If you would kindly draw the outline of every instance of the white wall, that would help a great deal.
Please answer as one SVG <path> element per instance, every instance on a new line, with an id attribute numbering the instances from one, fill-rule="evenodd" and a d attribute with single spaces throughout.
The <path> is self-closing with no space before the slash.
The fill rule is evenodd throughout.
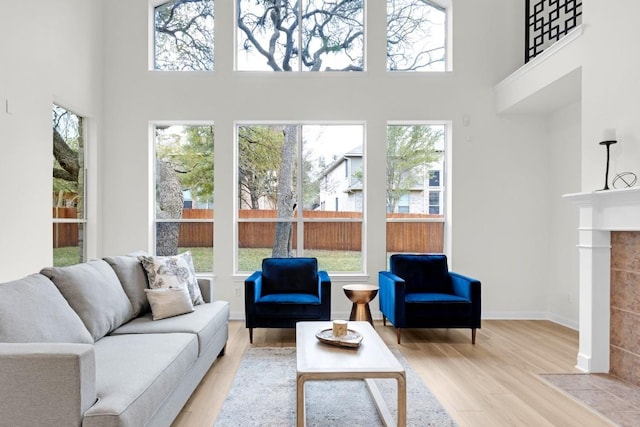
<path id="1" fill-rule="evenodd" d="M 606 163 L 606 149 L 599 145 L 605 129 L 616 128 L 618 143 L 611 146 L 611 158 L 609 180 L 609 188 L 616 174 L 629 171 L 640 176 L 640 129 L 638 125 L 640 85 L 637 74 L 640 64 L 640 58 L 632 53 L 637 50 L 638 31 L 633 19 L 640 11 L 640 3 L 629 0 L 616 0 L 605 2 L 594 0 L 583 0 L 583 32 L 578 50 L 580 57 L 581 92 L 578 103 L 554 112 L 548 119 L 553 163 L 553 179 L 551 209 L 552 236 L 550 246 L 552 272 L 548 288 L 549 318 L 577 329 L 578 323 L 578 238 L 578 213 L 576 207 L 565 200 L 558 201 L 558 195 L 603 189 Z"/>
<path id="2" fill-rule="evenodd" d="M 606 159 L 606 152 L 604 147 L 598 144 L 602 139 L 604 129 L 616 128 L 619 143 L 611 146 L 610 187 L 612 178 L 618 173 L 628 171 L 640 176 L 640 79 L 637 74 L 640 67 L 640 56 L 636 54 L 638 50 L 638 34 L 637 17 L 640 12 L 640 2 L 629 0 L 613 0 L 604 2 L 596 0 L 585 0 L 583 4 L 585 29 L 584 40 L 591 55 L 585 56 L 583 65 L 582 130 L 583 139 L 582 144 L 583 163 L 582 168 L 582 191 L 590 191 L 603 188 Z"/>
<path id="3" fill-rule="evenodd" d="M 575 205 L 562 199 L 562 195 L 576 192 L 580 186 L 581 168 L 581 103 L 577 102 L 552 113 L 549 118 L 549 132 L 548 155 L 551 161 L 551 186 L 549 194 L 548 214 L 551 227 L 551 236 L 549 250 L 550 258 L 550 280 L 546 283 L 549 314 L 553 321 L 578 329 L 579 289 L 578 274 L 579 270 L 578 253 L 578 213 Z"/>
<path id="4" fill-rule="evenodd" d="M 369 33 L 368 72 L 363 75 L 298 75 L 233 73 L 233 12 L 231 2 L 216 2 L 216 71 L 212 73 L 163 73 L 147 71 L 149 3 L 145 0 L 127 1 L 127 14 L 122 13 L 122 1 L 105 1 L 106 33 L 104 143 L 101 153 L 103 170 L 102 193 L 104 231 L 101 248 L 102 255 L 152 248 L 150 173 L 149 123 L 157 120 L 214 121 L 216 128 L 216 180 L 215 267 L 217 296 L 231 301 L 233 316 L 243 315 L 243 299 L 233 296 L 233 288 L 242 284 L 243 277 L 233 277 L 233 217 L 234 205 L 233 126 L 235 120 L 348 120 L 366 123 L 367 137 L 366 157 L 368 170 L 378 170 L 384 161 L 385 127 L 388 120 L 443 120 L 452 122 L 451 161 L 451 240 L 449 244 L 452 269 L 480 278 L 483 283 L 483 312 L 496 315 L 538 316 L 547 309 L 546 290 L 539 283 L 550 278 L 539 266 L 548 264 L 549 230 L 548 217 L 540 214 L 540 201 L 547 201 L 551 180 L 544 172 L 548 164 L 548 145 L 541 142 L 546 132 L 540 118 L 502 118 L 494 113 L 493 86 L 521 64 L 523 43 L 522 22 L 523 6 L 509 0 L 486 2 L 459 0 L 454 4 L 454 72 L 441 75 L 388 76 L 384 71 L 384 32 L 374 30 L 384 28 L 384 2 L 369 2 L 368 15 Z M 377 271 L 385 268 L 384 234 L 377 231 L 384 228 L 384 194 L 371 191 L 367 193 L 367 277 L 334 276 L 333 313 L 346 314 L 350 307 L 339 286 L 347 282 L 377 282 Z M 369 188 L 384 188 L 383 174 L 369 174 Z M 284 92 L 290 101 L 271 105 Z M 464 114 L 470 118 L 468 127 L 461 124 Z"/>
<path id="5" fill-rule="evenodd" d="M 35 0 L 27 2 L 3 2 L 0 17 L 0 141 L 2 149 L 0 163 L 0 281 L 15 279 L 39 270 L 52 262 L 52 103 L 55 102 L 89 119 L 90 143 L 97 143 L 97 118 L 100 113 L 101 4 L 97 1 L 75 0 Z M 97 179 L 95 168 L 95 149 L 89 165 L 94 167 L 89 177 L 95 183 Z M 87 207 L 96 213 L 95 192 Z M 95 237 L 93 246 L 89 247 L 89 256 L 95 256 Z"/>
<path id="6" fill-rule="evenodd" d="M 551 180 L 548 192 L 547 207 L 549 230 L 548 250 L 550 254 L 548 280 L 540 285 L 546 288 L 549 318 L 572 327 L 578 327 L 578 257 L 577 242 L 578 212 L 574 205 L 560 198 L 563 194 L 603 189 L 606 163 L 606 150 L 600 144 L 605 129 L 614 128 L 617 134 L 618 143 L 611 146 L 611 163 L 608 183 L 610 188 L 616 174 L 629 171 L 640 176 L 640 129 L 638 125 L 640 114 L 640 81 L 637 77 L 637 71 L 640 67 L 640 58 L 632 53 L 637 50 L 638 31 L 633 18 L 640 12 L 640 3 L 629 0 L 616 0 L 608 2 L 583 0 L 583 35 L 567 49 L 542 62 L 537 63 L 535 69 L 525 76 L 517 75 L 520 81 L 531 80 L 531 86 L 513 84 L 514 91 L 508 84 L 499 86 L 499 100 L 514 103 L 524 92 L 532 95 L 525 101 L 529 104 L 552 105 L 557 98 L 566 96 L 567 85 L 555 85 L 539 99 L 540 87 L 534 87 L 537 78 L 548 76 L 549 71 L 562 77 L 565 73 L 557 68 L 569 71 L 576 70 L 572 78 L 579 75 L 580 87 L 577 102 L 554 111 L 548 111 L 542 116 L 547 133 L 545 139 L 551 161 L 548 172 Z M 504 108 L 503 101 L 498 108 Z M 553 93 L 558 88 L 561 93 Z"/>

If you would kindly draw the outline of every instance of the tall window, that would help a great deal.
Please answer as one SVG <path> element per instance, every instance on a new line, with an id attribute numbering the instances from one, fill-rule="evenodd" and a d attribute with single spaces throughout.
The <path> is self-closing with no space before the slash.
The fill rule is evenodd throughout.
<path id="1" fill-rule="evenodd" d="M 387 0 L 387 71 L 444 71 L 448 68 L 446 62 L 447 56 L 447 9 L 438 4 L 443 2 L 424 0 Z"/>
<path id="2" fill-rule="evenodd" d="M 321 269 L 337 272 L 362 272 L 362 237 L 364 180 L 363 171 L 363 155 L 364 129 L 362 125 L 289 124 L 245 124 L 237 126 L 238 158 L 237 270 L 242 272 L 258 270 L 264 257 L 312 256 L 318 258 Z M 349 173 L 345 176 L 345 159 L 350 164 Z"/>
<path id="3" fill-rule="evenodd" d="M 249 70 L 264 71 L 362 71 L 364 67 L 364 13 L 362 0 L 341 0 L 335 1 L 313 0 L 285 0 L 271 1 L 237 0 L 237 69 L 245 71 Z"/>
<path id="4" fill-rule="evenodd" d="M 159 70 L 177 71 L 202 70 L 206 71 L 214 69 L 214 12 L 214 0 L 171 0 L 154 8 L 154 69 Z"/>
<path id="5" fill-rule="evenodd" d="M 155 199 L 156 215 L 156 255 L 175 255 L 182 252 L 191 251 L 195 266 L 197 272 L 213 272 L 214 174 L 214 127 L 210 125 L 177 125 L 167 126 L 155 125 L 155 181 L 156 195 Z"/>
<path id="6" fill-rule="evenodd" d="M 414 252 L 420 253 L 431 252 L 442 252 L 444 245 L 444 212 L 442 208 L 442 188 L 440 179 L 445 169 L 444 156 L 445 125 L 409 124 L 392 124 L 387 126 L 387 158 L 386 181 L 387 219 L 387 253 Z"/>
<path id="7" fill-rule="evenodd" d="M 85 154 L 83 127 L 83 118 L 72 112 L 54 104 L 53 109 L 53 212 L 53 266 L 65 266 L 85 261 L 85 246 L 84 241 L 86 221 L 85 196 Z"/>

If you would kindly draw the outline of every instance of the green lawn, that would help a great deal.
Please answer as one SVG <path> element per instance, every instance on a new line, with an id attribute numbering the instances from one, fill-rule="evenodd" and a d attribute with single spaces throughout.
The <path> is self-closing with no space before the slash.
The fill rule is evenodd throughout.
<path id="1" fill-rule="evenodd" d="M 53 265 L 59 267 L 72 265 L 80 262 L 79 248 L 77 246 L 73 246 L 69 247 L 53 248 Z"/>
<path id="2" fill-rule="evenodd" d="M 357 272 L 361 271 L 361 253 L 352 251 L 306 250 L 305 256 L 318 258 L 319 262 L 319 266 L 321 270 L 337 272 Z M 259 269 L 263 258 L 271 257 L 271 248 L 246 248 L 244 249 L 239 249 L 238 254 L 239 271 L 251 272 Z M 211 248 L 188 248 L 180 248 L 180 252 L 191 251 L 195 266 L 197 272 L 211 272 L 213 263 L 213 256 Z"/>
<path id="3" fill-rule="evenodd" d="M 319 269 L 334 272 L 360 272 L 362 267 L 361 253 L 352 251 L 306 250 L 305 256 L 319 258 Z M 239 259 L 239 270 L 246 272 L 254 271 L 259 269 L 263 258 L 271 257 L 271 248 L 260 248 L 258 249 L 241 249 L 238 251 Z M 195 267 L 197 272 L 211 272 L 213 264 L 213 252 L 212 248 L 179 247 L 179 252 L 191 251 Z M 68 266 L 79 262 L 78 247 L 62 247 L 53 250 L 54 262 L 54 266 Z"/>
<path id="4" fill-rule="evenodd" d="M 317 257 L 320 269 L 335 272 L 360 272 L 362 268 L 361 264 L 361 253 L 353 251 L 308 250 L 304 252 L 306 257 Z M 271 256 L 271 248 L 261 248 L 259 249 L 239 249 L 238 253 L 239 261 L 239 271 L 251 271 L 260 270 L 262 259 Z"/>

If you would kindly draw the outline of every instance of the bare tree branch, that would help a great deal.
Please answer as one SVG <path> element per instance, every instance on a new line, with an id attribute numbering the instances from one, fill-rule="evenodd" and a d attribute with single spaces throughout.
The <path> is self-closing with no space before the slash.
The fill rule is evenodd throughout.
<path id="1" fill-rule="evenodd" d="M 58 162 L 62 169 L 56 168 L 53 169 L 53 176 L 67 181 L 77 182 L 78 178 L 79 168 L 78 153 L 67 145 L 66 141 L 64 140 L 55 127 L 53 129 L 53 153 L 54 157 Z"/>

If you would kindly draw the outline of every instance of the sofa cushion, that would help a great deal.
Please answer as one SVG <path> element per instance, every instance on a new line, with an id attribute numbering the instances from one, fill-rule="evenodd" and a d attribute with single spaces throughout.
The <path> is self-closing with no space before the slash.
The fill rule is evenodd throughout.
<path id="1" fill-rule="evenodd" d="M 153 321 L 150 313 L 132 320 L 119 328 L 112 332 L 112 335 L 131 334 L 157 334 L 182 332 L 196 334 L 198 338 L 199 348 L 199 355 L 202 354 L 219 331 L 227 328 L 230 310 L 230 304 L 226 301 L 216 301 L 212 303 L 202 304 L 194 307 L 194 311 L 184 315 Z"/>
<path id="2" fill-rule="evenodd" d="M 187 252 L 174 256 L 140 256 L 139 258 L 147 274 L 150 289 L 158 288 L 183 287 L 187 288 L 191 296 L 193 305 L 196 305 L 204 303 L 197 280 L 191 252 Z"/>
<path id="3" fill-rule="evenodd" d="M 146 426 L 150 419 L 189 371 L 197 359 L 198 347 L 196 336 L 192 334 L 140 334 L 132 335 L 107 336 L 95 343 L 96 373 L 96 392 L 99 400 L 84 414 L 83 427 L 110 426 Z"/>
<path id="4" fill-rule="evenodd" d="M 146 289 L 145 292 L 151 306 L 152 316 L 153 320 L 160 320 L 166 318 L 193 312 L 193 306 L 189 292 L 186 288 L 160 288 L 158 289 Z"/>
<path id="5" fill-rule="evenodd" d="M 145 270 L 142 265 L 137 256 L 130 255 L 107 257 L 103 258 L 113 269 L 121 283 L 122 287 L 130 301 L 133 309 L 131 314 L 132 318 L 136 317 L 142 314 L 149 312 L 150 308 L 149 303 L 145 294 L 144 290 L 148 288 L 148 282 Z"/>
<path id="6" fill-rule="evenodd" d="M 308 258 L 298 257 L 296 258 L 267 258 L 262 261 L 262 295 L 281 293 L 302 293 L 318 295 L 319 291 L 318 266 L 316 258 Z"/>
<path id="7" fill-rule="evenodd" d="M 113 269 L 104 260 L 93 260 L 88 262 L 65 267 L 49 267 L 42 269 L 41 273 L 48 277 L 53 281 L 69 304 L 80 317 L 94 339 L 98 340 L 131 318 L 132 306 L 120 283 Z"/>
<path id="8" fill-rule="evenodd" d="M 46 276 L 39 274 L 34 274 L 21 279 L 0 284 L 0 342 L 23 343 L 34 342 L 87 343 L 92 345 L 93 339 L 76 312 L 72 309 L 53 283 Z"/>

